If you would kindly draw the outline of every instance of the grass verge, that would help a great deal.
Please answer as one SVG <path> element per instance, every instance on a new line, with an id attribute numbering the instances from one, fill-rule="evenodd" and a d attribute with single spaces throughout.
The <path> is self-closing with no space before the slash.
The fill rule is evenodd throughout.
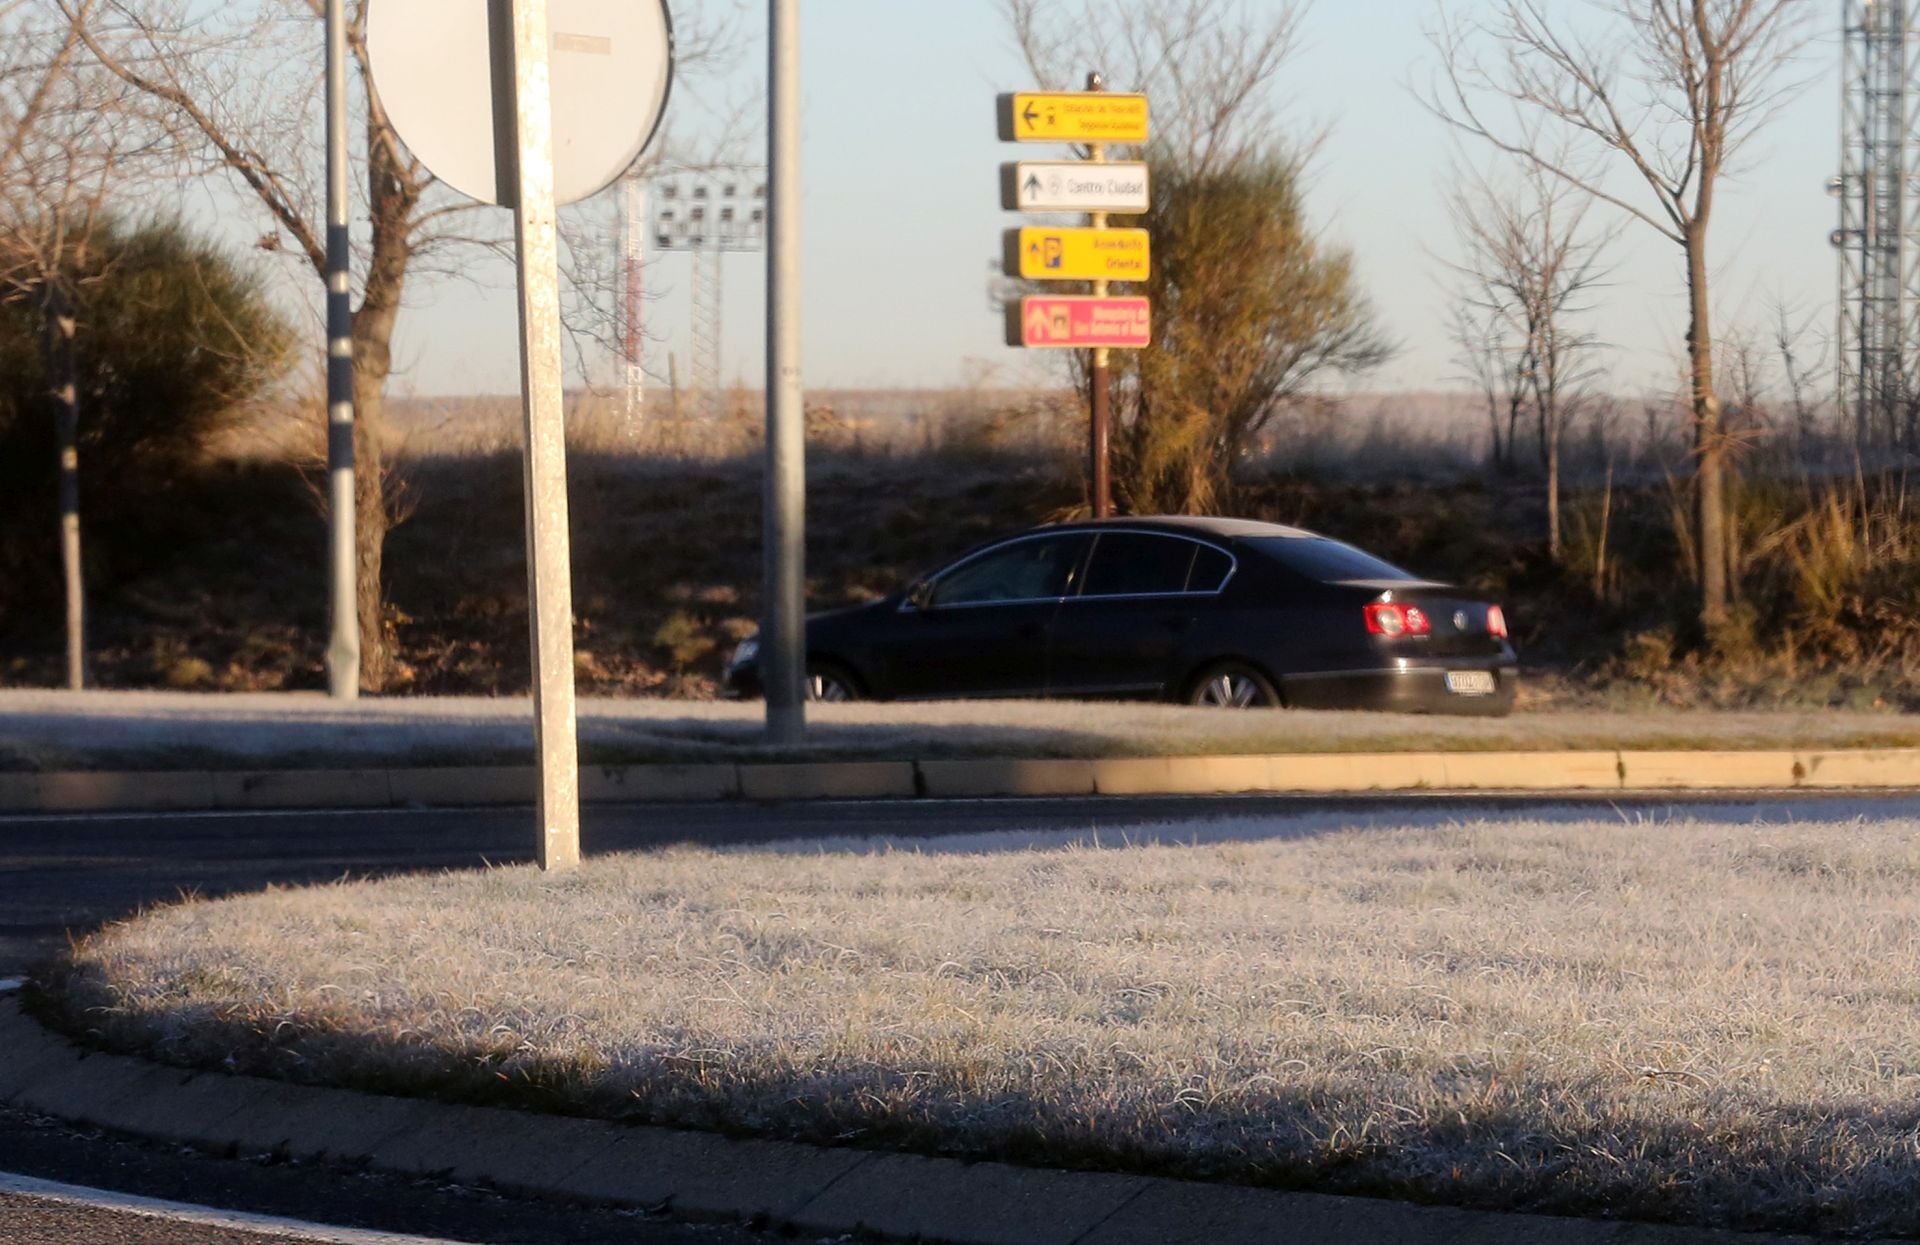
<path id="1" fill-rule="evenodd" d="M 1275 827 L 1252 822 L 1188 845 L 952 842 L 934 852 L 852 843 L 727 852 L 686 849 L 600 860 L 558 879 L 520 868 L 291 890 L 162 908 L 84 940 L 41 999 L 77 1031 L 170 1060 L 295 1079 L 763 1135 L 1563 1213 L 1599 1213 L 1752 1229 L 1881 1234 L 1920 1232 L 1920 821 L 1793 824 L 1472 822 L 1439 828 L 1352 827 L 1333 819 Z"/>
<path id="2" fill-rule="evenodd" d="M 763 708 L 755 702 L 583 701 L 580 734 L 583 763 L 591 765 L 984 758 L 1060 758 L 1445 752 L 1808 750 L 1920 747 L 1920 715 L 1883 712 L 1797 711 L 1532 711 L 1501 719 L 1303 711 L 1235 713 L 1162 704 L 1031 701 L 811 705 L 808 741 L 792 748 L 765 743 Z M 80 770 L 296 769 L 530 764 L 531 711 L 524 703 L 492 701 L 372 701 L 347 713 L 319 698 L 136 696 L 81 703 L 43 693 L 0 693 L 0 772 Z"/>

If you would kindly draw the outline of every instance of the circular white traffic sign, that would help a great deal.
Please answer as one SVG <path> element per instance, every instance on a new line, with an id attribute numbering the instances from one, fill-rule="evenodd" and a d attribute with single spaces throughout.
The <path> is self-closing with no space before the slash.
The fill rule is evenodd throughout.
<path id="1" fill-rule="evenodd" d="M 587 198 L 613 182 L 640 156 L 656 131 L 669 94 L 673 69 L 673 35 L 666 0 L 548 0 L 551 47 L 550 69 L 556 202 L 565 204 Z M 379 99 L 400 139 L 438 179 L 480 202 L 499 203 L 495 169 L 492 44 L 489 0 L 369 0 L 367 22 L 368 59 Z"/>

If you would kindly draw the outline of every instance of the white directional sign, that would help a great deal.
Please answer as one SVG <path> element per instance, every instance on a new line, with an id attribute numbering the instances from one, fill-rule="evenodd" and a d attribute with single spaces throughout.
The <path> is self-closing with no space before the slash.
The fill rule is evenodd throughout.
<path id="1" fill-rule="evenodd" d="M 586 198 L 612 182 L 637 159 L 655 131 L 666 102 L 673 71 L 673 34 L 665 0 L 549 0 L 552 136 L 556 201 L 563 204 Z M 380 0 L 369 5 L 367 41 L 372 73 L 387 115 L 407 146 L 443 182 L 480 202 L 501 203 L 495 165 L 496 32 L 493 28 L 493 5 L 484 0 Z"/>
<path id="2" fill-rule="evenodd" d="M 1145 163 L 1023 162 L 1002 164 L 1002 206 L 1009 211 L 1141 214 L 1150 207 L 1150 185 L 1148 167 Z"/>

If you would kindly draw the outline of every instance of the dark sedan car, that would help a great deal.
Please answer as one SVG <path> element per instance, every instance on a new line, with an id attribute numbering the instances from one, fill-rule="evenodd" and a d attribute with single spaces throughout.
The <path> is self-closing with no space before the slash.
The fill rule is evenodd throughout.
<path id="1" fill-rule="evenodd" d="M 809 694 L 819 700 L 979 697 L 1154 698 L 1228 707 L 1275 706 L 1505 714 L 1515 701 L 1517 662 L 1500 606 L 1402 570 L 1349 545 L 1300 529 L 1232 519 L 1150 518 L 1046 526 L 975 550 L 884 600 L 811 618 L 807 626 Z M 758 643 L 749 639 L 726 669 L 725 691 L 730 696 L 759 696 Z"/>

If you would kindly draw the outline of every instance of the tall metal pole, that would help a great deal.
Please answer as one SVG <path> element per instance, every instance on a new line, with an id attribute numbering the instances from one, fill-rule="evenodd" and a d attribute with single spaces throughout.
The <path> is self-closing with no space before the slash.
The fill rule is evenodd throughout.
<path id="1" fill-rule="evenodd" d="M 86 614 L 79 481 L 79 421 L 78 390 L 74 344 L 78 324 L 63 273 L 56 272 L 46 280 L 43 311 L 46 361 L 56 407 L 60 538 L 65 599 L 67 686 L 71 691 L 83 691 L 87 684 Z"/>
<path id="2" fill-rule="evenodd" d="M 328 0 L 326 13 L 327 265 L 329 532 L 330 637 L 327 652 L 329 691 L 334 698 L 351 700 L 358 697 L 361 647 L 358 621 L 352 334 L 347 136 L 346 41 L 344 0 Z"/>
<path id="3" fill-rule="evenodd" d="M 770 241 L 768 254 L 767 463 L 765 490 L 766 619 L 762 654 L 769 739 L 777 743 L 798 743 L 805 735 L 804 500 L 804 417 L 801 366 L 800 171 L 799 0 L 770 0 Z"/>
<path id="4" fill-rule="evenodd" d="M 579 793 L 561 332 L 547 0 L 490 0 L 496 75 L 495 113 L 497 198 L 513 206 L 515 217 L 526 447 L 524 465 L 534 703 L 540 776 L 538 864 L 545 871 L 567 870 L 579 864 Z"/>
<path id="5" fill-rule="evenodd" d="M 1110 464 L 1111 411 L 1110 351 L 1103 347 L 1092 350 L 1090 432 L 1090 485 L 1093 516 L 1102 519 L 1112 517 Z M 1099 72 L 1088 74 L 1087 87 L 1088 92 L 1100 92 L 1106 89 L 1104 78 Z M 1090 162 L 1098 164 L 1106 162 L 1106 144 L 1095 143 L 1090 146 Z M 1108 222 L 1107 213 L 1102 212 L 1089 214 L 1089 226 L 1096 229 L 1106 229 Z M 1105 297 L 1110 293 L 1109 282 L 1102 280 L 1093 283 L 1092 293 L 1097 297 Z"/>

